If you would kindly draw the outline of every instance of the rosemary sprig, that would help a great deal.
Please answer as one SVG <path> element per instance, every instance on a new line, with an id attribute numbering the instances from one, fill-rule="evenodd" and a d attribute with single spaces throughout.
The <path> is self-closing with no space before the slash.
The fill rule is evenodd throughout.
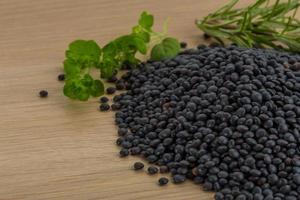
<path id="1" fill-rule="evenodd" d="M 264 47 L 269 47 L 299 53 L 300 51 L 300 20 L 295 17 L 300 4 L 300 0 L 278 0 L 274 1 L 270 0 L 258 0 L 253 4 L 244 8 L 234 8 L 239 1 L 240 0 L 232 0 L 231 2 L 213 13 L 205 17 L 201 20 L 196 20 L 197 27 L 217 40 L 224 44 L 225 40 L 230 40 L 240 46 L 247 47 L 259 46 Z"/>

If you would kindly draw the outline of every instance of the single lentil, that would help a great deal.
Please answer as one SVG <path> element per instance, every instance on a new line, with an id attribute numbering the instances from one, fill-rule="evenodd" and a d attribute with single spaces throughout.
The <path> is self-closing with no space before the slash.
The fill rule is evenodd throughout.
<path id="1" fill-rule="evenodd" d="M 116 92 L 116 88 L 114 87 L 109 87 L 106 89 L 106 93 L 109 94 L 114 94 Z"/>
<path id="2" fill-rule="evenodd" d="M 154 166 L 150 166 L 149 168 L 148 166 L 148 173 L 151 175 L 156 174 L 158 172 L 158 168 Z"/>
<path id="3" fill-rule="evenodd" d="M 64 81 L 65 79 L 65 74 L 59 74 L 57 78 L 59 82 L 60 81 Z"/>
<path id="4" fill-rule="evenodd" d="M 140 170 L 144 168 L 144 164 L 141 162 L 135 162 L 133 168 L 134 166 L 134 170 Z"/>
<path id="5" fill-rule="evenodd" d="M 165 177 L 161 177 L 158 181 L 158 183 L 160 186 L 164 186 L 164 185 L 168 184 L 169 180 L 169 179 Z"/>
<path id="6" fill-rule="evenodd" d="M 48 96 L 48 91 L 44 90 L 42 90 L 39 92 L 39 96 L 42 98 L 44 98 Z"/>
<path id="7" fill-rule="evenodd" d="M 105 103 L 103 103 L 99 106 L 99 110 L 102 111 L 108 111 L 110 108 L 109 104 Z"/>
<path id="8" fill-rule="evenodd" d="M 106 103 L 110 100 L 105 96 L 102 96 L 100 99 L 100 103 Z"/>

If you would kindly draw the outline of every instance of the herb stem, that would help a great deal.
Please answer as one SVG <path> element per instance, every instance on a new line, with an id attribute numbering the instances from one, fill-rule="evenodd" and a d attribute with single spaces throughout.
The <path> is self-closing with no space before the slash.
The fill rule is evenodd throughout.
<path id="1" fill-rule="evenodd" d="M 253 4 L 247 7 L 235 9 L 234 7 L 240 0 L 232 0 L 230 3 L 217 10 L 217 11 L 205 17 L 201 20 L 196 20 L 196 26 L 200 29 L 219 41 L 225 42 L 226 39 L 234 42 L 240 46 L 251 47 L 255 44 L 260 44 L 261 46 L 272 47 L 272 48 L 280 46 L 287 51 L 300 52 L 300 20 L 296 19 L 296 14 L 300 5 L 299 0 L 293 0 L 283 1 L 277 0 L 273 3 L 269 0 L 258 0 Z"/>

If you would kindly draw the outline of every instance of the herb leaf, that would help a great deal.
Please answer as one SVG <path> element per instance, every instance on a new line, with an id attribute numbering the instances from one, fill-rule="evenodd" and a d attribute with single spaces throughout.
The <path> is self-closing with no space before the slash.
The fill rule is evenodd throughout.
<path id="1" fill-rule="evenodd" d="M 97 65 L 99 61 L 101 53 L 101 49 L 100 48 L 96 42 L 92 40 L 87 41 L 83 40 L 76 40 L 69 45 L 69 50 L 66 51 L 66 56 L 67 58 L 83 65 L 83 67 L 85 67 L 89 65 Z"/>
<path id="2" fill-rule="evenodd" d="M 153 15 L 148 14 L 145 10 L 141 15 L 138 24 L 139 22 L 139 25 L 146 29 L 146 30 L 151 31 L 152 25 L 153 27 L 154 19 Z"/>
<path id="3" fill-rule="evenodd" d="M 180 45 L 177 39 L 168 37 L 168 38 L 163 39 L 162 42 L 154 46 L 151 52 L 151 60 L 155 60 L 155 61 L 173 57 L 177 55 L 180 50 Z"/>
<path id="4" fill-rule="evenodd" d="M 103 83 L 99 80 L 94 80 L 89 74 L 85 74 L 83 78 L 74 79 L 68 79 L 64 87 L 64 94 L 70 98 L 79 100 L 84 101 L 89 100 L 87 99 L 91 96 L 89 95 L 96 97 L 102 95 L 104 92 L 104 88 Z"/>
<path id="5" fill-rule="evenodd" d="M 148 43 L 150 41 L 151 37 L 151 35 L 149 33 L 144 31 L 140 26 L 137 26 L 133 28 L 132 33 L 133 31 L 132 35 L 136 37 L 140 38 L 146 43 Z"/>
<path id="6" fill-rule="evenodd" d="M 89 96 L 89 91 L 88 87 L 87 87 L 82 83 L 84 82 L 83 79 L 71 79 L 67 81 L 64 87 L 64 94 L 70 98 L 79 100 L 84 101 L 88 100 Z"/>
<path id="7" fill-rule="evenodd" d="M 64 70 L 66 74 L 67 74 L 69 78 L 73 78 L 80 75 L 80 69 L 81 67 L 79 63 L 75 62 L 75 61 L 70 59 L 66 59 L 64 62 Z"/>
<path id="8" fill-rule="evenodd" d="M 90 74 L 90 69 L 98 69 L 100 74 L 98 78 L 109 78 L 115 74 L 121 67 L 125 63 L 135 65 L 141 61 L 135 55 L 138 53 L 145 55 L 147 54 L 149 47 L 154 46 L 153 41 L 157 41 L 158 38 L 162 42 L 154 47 L 153 56 L 156 60 L 175 56 L 179 51 L 179 44 L 177 40 L 173 38 L 167 38 L 166 34 L 158 33 L 152 31 L 152 28 L 154 21 L 153 15 L 143 12 L 140 17 L 137 25 L 132 28 L 132 33 L 117 38 L 106 44 L 102 50 L 94 40 L 77 40 L 71 43 L 68 50 L 66 52 L 66 58 L 64 62 L 64 69 L 66 76 L 64 91 L 65 96 L 70 97 L 68 98 L 84 101 L 88 100 L 90 96 L 97 97 L 104 94 L 104 85 L 100 79 L 94 79 Z"/>
<path id="9" fill-rule="evenodd" d="M 92 86 L 90 88 L 90 93 L 93 97 L 97 97 L 103 95 L 104 93 L 104 87 L 103 83 L 99 80 L 94 80 Z"/>

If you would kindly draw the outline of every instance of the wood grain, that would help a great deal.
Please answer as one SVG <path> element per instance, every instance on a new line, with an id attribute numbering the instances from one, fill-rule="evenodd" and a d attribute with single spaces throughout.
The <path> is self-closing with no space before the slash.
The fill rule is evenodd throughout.
<path id="1" fill-rule="evenodd" d="M 56 80 L 57 75 L 61 72 L 61 64 L 64 57 L 64 51 L 70 41 L 78 38 L 95 39 L 102 44 L 119 35 L 130 31 L 130 27 L 136 23 L 139 13 L 143 10 L 147 10 L 155 15 L 157 28 L 162 27 L 163 20 L 170 16 L 170 34 L 188 42 L 190 46 L 194 46 L 202 41 L 199 30 L 193 24 L 195 18 L 203 16 L 223 4 L 226 0 L 213 1 L 209 0 L 124 0 L 120 1 L 109 0 L 0 0 L 0 69 L 0 199 L 6 200 L 65 199 L 75 199 L 132 200 L 137 199 L 146 200 L 155 199 L 190 200 L 194 199 L 209 200 L 213 199 L 213 194 L 203 191 L 201 187 L 188 182 L 181 185 L 170 184 L 165 187 L 158 187 L 156 182 L 160 175 L 148 176 L 144 172 L 138 173 L 134 172 L 130 169 L 133 162 L 139 159 L 135 157 L 122 159 L 118 157 L 118 149 L 115 144 L 116 130 L 114 123 L 113 113 L 101 113 L 97 111 L 98 104 L 96 99 L 83 103 L 70 101 L 62 95 L 62 83 Z M 40 99 L 37 94 L 40 89 L 48 89 L 49 97 L 45 99 Z"/>

